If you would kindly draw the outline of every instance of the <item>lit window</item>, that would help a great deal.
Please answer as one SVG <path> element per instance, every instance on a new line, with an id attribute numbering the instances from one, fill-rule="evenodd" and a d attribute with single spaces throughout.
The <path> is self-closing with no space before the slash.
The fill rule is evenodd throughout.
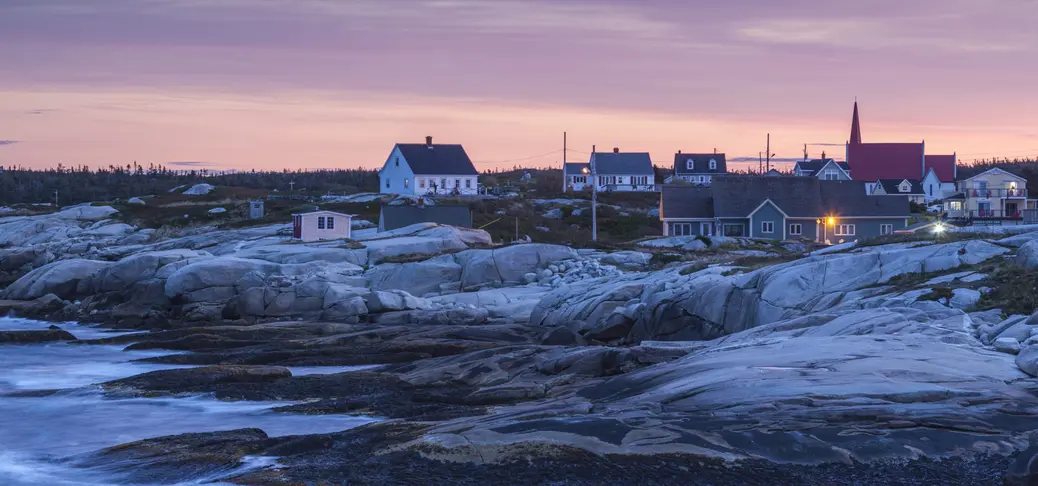
<path id="1" fill-rule="evenodd" d="M 406 179 L 405 177 L 404 184 L 405 182 L 404 186 L 405 190 L 407 188 L 409 188 L 409 179 Z"/>
<path id="2" fill-rule="evenodd" d="M 323 217 L 318 217 L 318 229 L 325 229 L 325 217 L 321 216 Z"/>
<path id="3" fill-rule="evenodd" d="M 334 229 L 334 217 L 327 217 L 326 221 L 327 227 L 327 229 Z"/>
<path id="4" fill-rule="evenodd" d="M 762 233 L 774 233 L 774 222 L 770 221 L 763 221 L 762 224 Z"/>
<path id="5" fill-rule="evenodd" d="M 802 235 L 802 225 L 800 224 L 790 224 L 789 229 L 789 234 L 792 235 L 797 236 Z"/>

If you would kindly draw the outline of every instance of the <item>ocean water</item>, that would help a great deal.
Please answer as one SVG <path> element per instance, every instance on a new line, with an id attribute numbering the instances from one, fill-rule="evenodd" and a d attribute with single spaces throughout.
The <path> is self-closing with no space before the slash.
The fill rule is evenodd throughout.
<path id="1" fill-rule="evenodd" d="M 271 409 L 293 402 L 225 402 L 206 396 L 147 398 L 110 398 L 103 395 L 97 383 L 152 371 L 183 366 L 137 363 L 132 360 L 170 353 L 159 351 L 124 351 L 121 346 L 62 343 L 31 345 L 0 345 L 0 485 L 12 486 L 35 485 L 86 485 L 129 484 L 123 479 L 103 472 L 71 466 L 76 456 L 103 448 L 147 438 L 186 433 L 258 428 L 273 436 L 327 433 L 349 429 L 371 422 L 372 418 L 341 415 L 301 415 L 275 412 Z M 0 330 L 45 329 L 50 323 L 20 319 L 0 318 Z M 112 334 L 108 331 L 67 323 L 60 326 L 80 338 L 97 338 Z M 240 473 L 244 470 L 271 466 L 277 458 L 256 457 L 248 460 L 235 470 L 220 472 L 224 477 Z M 367 367 L 306 367 L 293 370 L 299 374 L 330 373 L 362 369 Z M 192 478 L 183 484 L 212 484 L 222 478 L 218 476 Z M 37 390 L 59 390 L 44 394 L 26 394 Z"/>

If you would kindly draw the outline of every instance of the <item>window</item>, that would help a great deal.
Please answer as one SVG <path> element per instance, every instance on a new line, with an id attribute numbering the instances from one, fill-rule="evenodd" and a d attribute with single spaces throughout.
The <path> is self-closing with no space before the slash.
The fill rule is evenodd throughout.
<path id="1" fill-rule="evenodd" d="M 686 164 L 687 171 L 688 170 L 693 170 L 694 168 L 694 163 L 692 159 L 687 159 Z"/>
<path id="2" fill-rule="evenodd" d="M 709 169 L 712 170 L 716 170 L 717 166 L 717 163 L 715 159 L 711 159 L 709 162 Z"/>
<path id="3" fill-rule="evenodd" d="M 962 209 L 962 203 L 959 201 L 954 201 L 950 202 L 950 210 L 955 211 L 961 211 Z"/>
<path id="4" fill-rule="evenodd" d="M 454 183 L 455 181 L 454 187 L 456 188 L 460 188 L 461 186 L 460 179 L 455 179 Z"/>
<path id="5" fill-rule="evenodd" d="M 692 230 L 691 232 L 692 225 L 689 223 L 674 223 L 672 227 L 673 229 L 673 236 L 692 236 Z"/>
<path id="6" fill-rule="evenodd" d="M 724 236 L 733 237 L 739 237 L 743 236 L 743 224 L 723 224 L 723 230 Z"/>
<path id="7" fill-rule="evenodd" d="M 409 188 L 409 179 L 405 178 L 404 183 L 404 189 Z"/>
<path id="8" fill-rule="evenodd" d="M 321 216 L 323 217 L 318 217 L 318 229 L 325 229 L 325 217 Z"/>
<path id="9" fill-rule="evenodd" d="M 387 177 L 385 185 L 386 188 L 390 188 L 390 181 Z"/>
<path id="10" fill-rule="evenodd" d="M 713 222 L 701 222 L 701 230 L 700 234 L 704 236 L 713 236 L 714 231 Z"/>
<path id="11" fill-rule="evenodd" d="M 790 224 L 789 227 L 789 235 L 793 236 L 797 236 L 802 235 L 802 225 L 798 223 L 796 224 Z"/>
<path id="12" fill-rule="evenodd" d="M 838 172 L 834 169 L 827 169 L 824 174 L 824 180 L 839 180 Z"/>
<path id="13" fill-rule="evenodd" d="M 835 235 L 838 236 L 855 236 L 855 225 L 851 224 L 840 224 L 836 226 Z"/>
<path id="14" fill-rule="evenodd" d="M 465 182 L 465 187 L 466 189 L 470 189 L 472 180 L 470 179 L 466 179 Z"/>
<path id="15" fill-rule="evenodd" d="M 893 225 L 891 224 L 881 224 L 880 227 L 880 231 L 881 235 L 889 235 L 893 234 Z"/>
<path id="16" fill-rule="evenodd" d="M 326 222 L 327 229 L 334 229 L 334 217 L 327 217 Z"/>
<path id="17" fill-rule="evenodd" d="M 441 178 L 440 183 L 440 187 L 445 189 L 447 186 L 447 179 L 445 178 Z"/>
<path id="18" fill-rule="evenodd" d="M 399 157 L 396 157 L 395 160 L 395 166 L 399 167 Z"/>
<path id="19" fill-rule="evenodd" d="M 426 187 L 426 183 L 425 179 L 420 179 L 422 178 L 418 179 L 419 188 L 424 188 Z"/>
<path id="20" fill-rule="evenodd" d="M 933 197 L 933 186 L 932 184 L 928 186 L 928 188 L 929 196 Z"/>
<path id="21" fill-rule="evenodd" d="M 908 181 L 903 181 L 899 187 L 900 192 L 906 193 L 911 191 L 911 185 Z"/>
<path id="22" fill-rule="evenodd" d="M 774 222 L 772 221 L 762 221 L 762 227 L 761 229 L 762 233 L 774 233 Z"/>

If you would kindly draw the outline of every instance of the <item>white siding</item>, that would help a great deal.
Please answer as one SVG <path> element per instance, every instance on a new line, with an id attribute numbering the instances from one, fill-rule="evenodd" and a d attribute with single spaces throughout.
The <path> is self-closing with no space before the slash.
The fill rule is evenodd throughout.
<path id="1" fill-rule="evenodd" d="M 414 187 L 415 185 L 414 174 L 407 162 L 395 145 L 394 148 L 380 172 L 380 193 L 414 195 L 415 193 Z"/>
<path id="2" fill-rule="evenodd" d="M 419 195 L 434 193 L 433 185 L 435 184 L 435 194 L 448 195 L 452 194 L 456 186 L 461 195 L 478 195 L 478 176 L 472 175 L 468 176 L 450 175 L 444 175 L 420 174 L 414 176 L 414 181 L 412 181 L 414 194 Z"/>
<path id="3" fill-rule="evenodd" d="M 301 224 L 300 240 L 306 242 L 325 240 L 351 238 L 351 216 L 334 213 L 318 212 L 300 215 L 302 226 Z M 328 228 L 329 224 L 328 219 L 332 219 L 332 228 Z"/>
<path id="4" fill-rule="evenodd" d="M 598 191 L 605 191 L 609 190 L 618 191 L 631 192 L 638 191 L 655 191 L 655 178 L 651 175 L 633 175 L 629 174 L 617 175 L 602 175 L 600 174 L 596 176 L 598 180 Z"/>

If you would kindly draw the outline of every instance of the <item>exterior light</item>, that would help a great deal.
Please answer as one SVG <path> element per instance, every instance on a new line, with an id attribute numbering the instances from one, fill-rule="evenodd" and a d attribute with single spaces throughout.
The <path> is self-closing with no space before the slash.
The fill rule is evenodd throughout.
<path id="1" fill-rule="evenodd" d="M 587 167 L 583 167 L 585 168 L 582 168 L 582 173 L 587 174 L 591 173 L 590 172 L 590 171 Z"/>
<path id="2" fill-rule="evenodd" d="M 835 223 L 835 218 L 831 217 L 830 216 L 827 220 L 827 223 L 830 225 L 834 225 Z"/>
<path id="3" fill-rule="evenodd" d="M 934 228 L 934 232 L 937 233 L 941 233 L 945 231 L 945 226 L 941 223 L 937 223 Z"/>

